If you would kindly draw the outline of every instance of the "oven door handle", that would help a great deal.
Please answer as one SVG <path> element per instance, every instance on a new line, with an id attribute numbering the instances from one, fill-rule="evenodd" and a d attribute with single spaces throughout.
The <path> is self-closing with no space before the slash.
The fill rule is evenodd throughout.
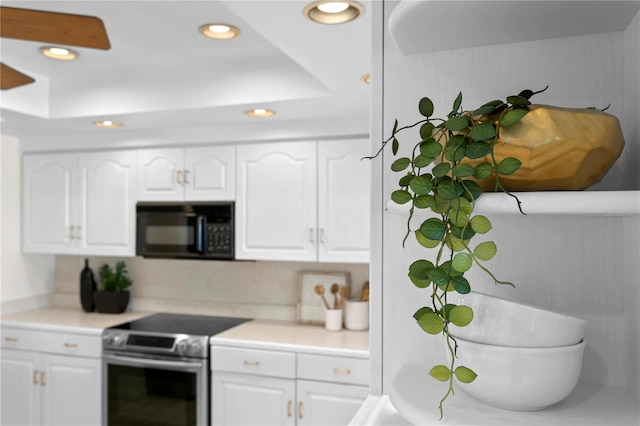
<path id="1" fill-rule="evenodd" d="M 202 368 L 204 364 L 202 361 L 191 361 L 187 362 L 183 361 L 174 361 L 172 360 L 168 361 L 146 358 L 135 358 L 111 354 L 103 354 L 103 361 L 114 361 L 119 362 L 128 366 L 139 367 L 159 367 L 171 369 L 185 369 Z"/>

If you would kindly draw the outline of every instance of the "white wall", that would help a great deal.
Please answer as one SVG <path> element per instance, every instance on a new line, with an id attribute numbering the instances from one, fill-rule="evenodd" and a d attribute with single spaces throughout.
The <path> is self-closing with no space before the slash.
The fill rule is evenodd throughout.
<path id="1" fill-rule="evenodd" d="M 50 255 L 26 255 L 21 252 L 21 231 L 22 227 L 21 212 L 21 156 L 19 140 L 13 137 L 2 135 L 0 139 L 0 156 L 1 160 L 0 173 L 1 190 L 0 237 L 0 313 L 7 314 L 14 312 L 48 305 L 54 289 L 54 279 L 55 257 Z"/>

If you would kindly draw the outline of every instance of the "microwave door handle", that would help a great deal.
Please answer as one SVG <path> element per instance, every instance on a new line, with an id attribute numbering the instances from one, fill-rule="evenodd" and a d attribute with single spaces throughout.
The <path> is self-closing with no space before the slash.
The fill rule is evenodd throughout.
<path id="1" fill-rule="evenodd" d="M 208 233 L 206 231 L 206 216 L 198 216 L 196 226 L 196 238 L 197 240 L 196 245 L 196 249 L 200 254 L 204 255 L 206 248 L 208 244 L 207 237 Z"/>

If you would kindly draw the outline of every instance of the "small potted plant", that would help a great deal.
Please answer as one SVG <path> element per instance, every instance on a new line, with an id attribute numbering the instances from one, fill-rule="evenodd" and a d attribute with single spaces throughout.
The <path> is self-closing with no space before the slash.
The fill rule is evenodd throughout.
<path id="1" fill-rule="evenodd" d="M 132 282 L 128 275 L 127 269 L 124 261 L 118 261 L 114 269 L 105 263 L 99 268 L 99 275 L 101 279 L 100 291 L 94 292 L 94 301 L 97 313 L 121 313 L 126 310 L 130 297 L 128 289 Z"/>

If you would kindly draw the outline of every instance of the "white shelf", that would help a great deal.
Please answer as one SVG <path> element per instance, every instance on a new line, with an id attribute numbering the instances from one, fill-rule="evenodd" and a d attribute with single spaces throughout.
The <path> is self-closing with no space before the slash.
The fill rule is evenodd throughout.
<path id="1" fill-rule="evenodd" d="M 517 418 L 517 425 L 574 425 L 578 426 L 597 425 L 638 425 L 640 420 L 638 409 L 638 401 L 631 396 L 629 391 L 623 389 L 589 386 L 579 384 L 571 395 L 563 401 L 542 411 L 526 412 L 518 412 L 493 408 L 475 401 L 459 389 L 444 402 L 444 420 L 439 420 L 438 404 L 446 389 L 446 385 L 435 381 L 428 374 L 427 366 L 405 366 L 400 369 L 391 384 L 389 395 L 391 402 L 399 414 L 407 420 L 417 425 L 512 425 Z"/>
<path id="2" fill-rule="evenodd" d="M 528 215 L 586 215 L 608 217 L 619 217 L 634 216 L 640 218 L 640 191 L 565 191 L 535 192 L 518 192 L 513 194 L 520 199 L 524 213 Z M 473 213 L 508 214 L 520 215 L 515 199 L 508 195 L 501 193 L 484 193 L 477 202 Z M 387 212 L 394 214 L 407 214 L 410 204 L 398 205 L 390 200 L 387 206 Z M 415 216 L 421 216 L 421 212 L 431 210 L 423 210 L 415 209 Z"/>
<path id="3" fill-rule="evenodd" d="M 391 13 L 389 21 L 389 31 L 399 50 L 404 54 L 473 47 L 594 34 L 622 31 L 627 27 L 640 8 L 640 1 L 579 1 L 575 0 L 549 1 L 502 1 L 402 0 Z"/>

